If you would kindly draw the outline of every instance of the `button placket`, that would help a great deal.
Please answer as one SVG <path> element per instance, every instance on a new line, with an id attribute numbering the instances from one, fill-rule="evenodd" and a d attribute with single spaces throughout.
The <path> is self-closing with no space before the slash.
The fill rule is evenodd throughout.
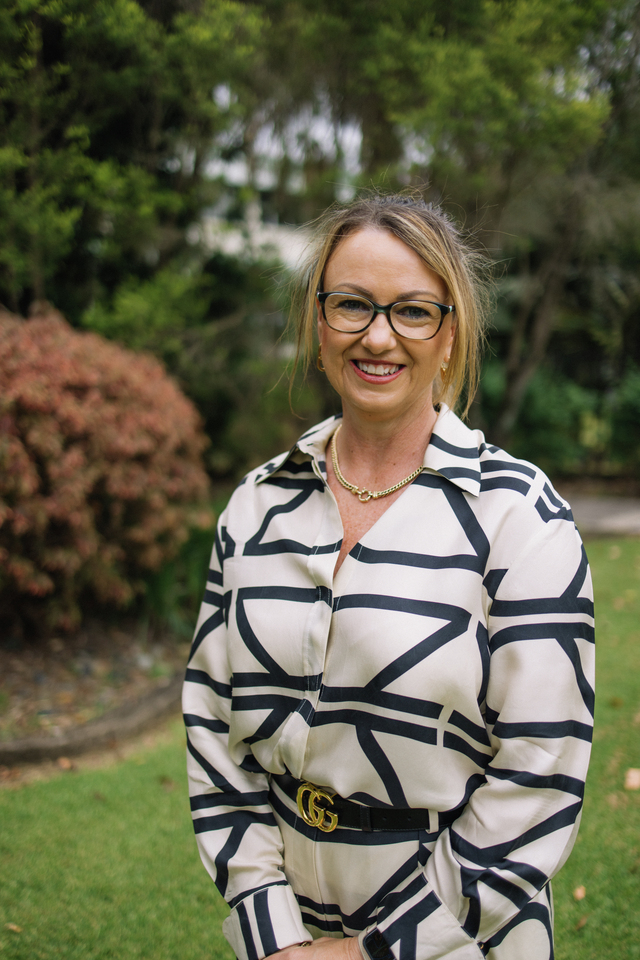
<path id="1" fill-rule="evenodd" d="M 343 534 L 341 521 L 336 502 L 329 488 L 317 462 L 313 460 L 313 468 L 315 473 L 324 484 L 324 503 L 323 516 L 313 548 L 308 558 L 307 567 L 311 579 L 316 589 L 316 600 L 313 613 L 310 619 L 307 646 L 309 657 L 309 675 L 324 675 L 331 623 L 333 594 L 333 573 Z M 313 702 L 317 702 L 318 697 L 317 690 Z M 326 549 L 333 546 L 332 550 Z"/>

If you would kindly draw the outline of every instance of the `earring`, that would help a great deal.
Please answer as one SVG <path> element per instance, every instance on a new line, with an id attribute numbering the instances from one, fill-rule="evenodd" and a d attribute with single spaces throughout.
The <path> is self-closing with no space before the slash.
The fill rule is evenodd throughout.
<path id="1" fill-rule="evenodd" d="M 448 364 L 444 363 L 442 363 L 440 369 L 443 380 L 446 376 L 448 368 Z"/>
<path id="2" fill-rule="evenodd" d="M 321 372 L 325 372 L 325 368 L 322 362 L 322 353 L 321 346 L 319 346 L 318 351 L 316 362 L 317 369 Z"/>

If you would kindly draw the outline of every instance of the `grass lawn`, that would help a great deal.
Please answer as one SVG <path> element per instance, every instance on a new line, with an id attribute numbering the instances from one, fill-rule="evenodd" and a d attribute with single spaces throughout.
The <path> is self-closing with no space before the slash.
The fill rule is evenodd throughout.
<path id="1" fill-rule="evenodd" d="M 233 955 L 219 929 L 227 910 L 200 863 L 191 826 L 186 787 L 184 741 L 181 724 L 176 721 L 163 745 L 140 753 L 111 768 L 64 773 L 51 780 L 0 792 L 0 958 L 29 960 L 128 960 L 134 958 L 169 960 L 233 960 Z M 6 923 L 21 927 L 21 933 L 7 929 Z"/>
<path id="2" fill-rule="evenodd" d="M 131 960 L 232 960 L 233 955 L 220 935 L 220 923 L 226 911 L 198 860 L 188 812 L 182 731 L 177 723 L 164 743 L 103 770 L 84 769 L 0 793 L 0 957 L 7 960 Z M 624 790 L 625 770 L 640 767 L 640 540 L 594 540 L 588 546 L 596 587 L 599 664 L 596 739 L 581 833 L 571 858 L 555 882 L 557 960 L 640 960 L 640 791 Z M 573 892 L 584 886 L 584 898 L 576 899 Z"/>
<path id="3" fill-rule="evenodd" d="M 569 861 L 555 882 L 557 960 L 638 960 L 640 956 L 640 792 L 623 789 L 627 768 L 640 768 L 640 540 L 597 539 L 586 543 L 593 572 L 596 598 L 597 673 L 596 728 L 581 831 Z M 577 901 L 572 892 L 583 886 L 587 894 Z"/>

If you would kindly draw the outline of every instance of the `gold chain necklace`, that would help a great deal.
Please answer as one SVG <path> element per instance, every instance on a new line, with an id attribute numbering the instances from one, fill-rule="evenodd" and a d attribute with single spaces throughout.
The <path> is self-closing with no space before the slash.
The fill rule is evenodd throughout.
<path id="1" fill-rule="evenodd" d="M 401 488 L 415 479 L 423 470 L 422 466 L 418 468 L 407 477 L 398 483 L 382 491 L 371 491 L 364 487 L 360 488 L 346 480 L 341 472 L 338 461 L 336 439 L 341 428 L 342 424 L 340 424 L 334 433 L 331 439 L 331 454 L 333 467 L 335 475 L 341 485 L 358 497 L 359 500 L 364 503 L 372 499 L 378 499 L 387 496 Z"/>

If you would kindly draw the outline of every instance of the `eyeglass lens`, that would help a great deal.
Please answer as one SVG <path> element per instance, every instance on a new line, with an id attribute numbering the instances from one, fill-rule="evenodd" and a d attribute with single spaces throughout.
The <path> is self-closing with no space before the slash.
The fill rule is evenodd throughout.
<path id="1" fill-rule="evenodd" d="M 439 305 L 427 301 L 403 301 L 394 304 L 391 310 L 391 320 L 393 327 L 400 335 L 415 339 L 427 339 L 436 334 L 441 323 L 442 315 Z M 325 317 L 329 326 L 341 332 L 357 332 L 365 327 L 373 317 L 375 308 L 372 302 L 365 298 L 336 293 L 328 296 L 324 302 Z"/>

